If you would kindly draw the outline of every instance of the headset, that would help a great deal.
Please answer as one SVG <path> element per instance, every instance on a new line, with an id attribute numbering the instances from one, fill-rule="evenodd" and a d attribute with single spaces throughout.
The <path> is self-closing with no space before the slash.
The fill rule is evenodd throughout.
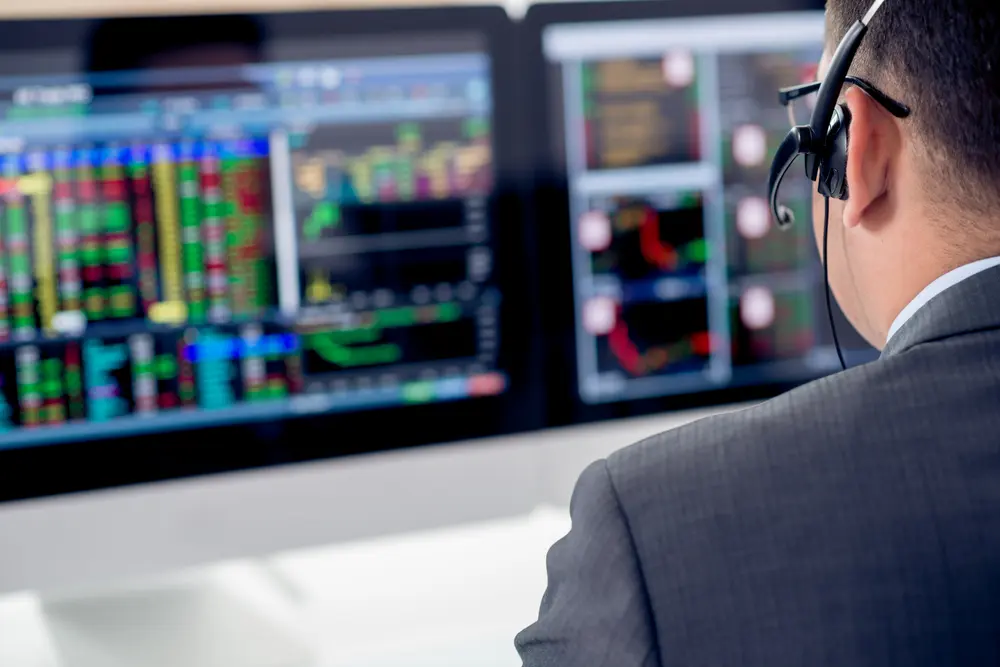
<path id="1" fill-rule="evenodd" d="M 779 147 L 772 164 L 769 179 L 770 207 L 779 228 L 786 231 L 796 221 L 793 212 L 779 202 L 779 190 L 786 175 L 800 155 L 805 156 L 805 169 L 807 177 L 817 184 L 817 190 L 825 201 L 823 258 L 827 308 L 836 349 L 841 366 L 846 370 L 846 366 L 834 323 L 827 257 L 830 199 L 847 200 L 849 196 L 847 177 L 848 145 L 852 115 L 847 105 L 838 102 L 845 83 L 857 86 L 898 119 L 910 116 L 910 109 L 883 94 L 868 82 L 848 74 L 871 21 L 882 7 L 886 0 L 875 0 L 867 14 L 850 28 L 836 50 L 827 73 L 823 81 L 783 89 L 778 93 L 781 104 L 787 107 L 796 99 L 818 91 L 816 103 L 808 125 L 794 126 Z"/>

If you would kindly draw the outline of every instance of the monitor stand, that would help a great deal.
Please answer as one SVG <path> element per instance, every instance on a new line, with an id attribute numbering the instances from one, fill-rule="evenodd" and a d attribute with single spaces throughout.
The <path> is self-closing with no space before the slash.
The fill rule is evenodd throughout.
<path id="1" fill-rule="evenodd" d="M 297 620 L 287 592 L 263 565 L 240 571 L 211 572 L 148 585 L 42 600 L 42 611 L 62 667 L 296 667 L 308 667 L 314 664 L 315 657 L 301 631 L 303 624 Z"/>

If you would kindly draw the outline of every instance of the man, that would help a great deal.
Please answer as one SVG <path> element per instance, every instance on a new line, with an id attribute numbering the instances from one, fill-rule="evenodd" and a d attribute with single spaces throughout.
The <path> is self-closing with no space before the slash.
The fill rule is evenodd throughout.
<path id="1" fill-rule="evenodd" d="M 553 547 L 548 558 L 549 582 L 538 621 L 516 639 L 525 667 L 784 666 L 979 666 L 1000 664 L 1000 256 L 1000 5 L 994 0 L 887 0 L 863 43 L 852 72 L 913 109 L 910 118 L 898 120 L 857 87 L 843 92 L 853 118 L 849 141 L 848 202 L 833 201 L 828 262 L 833 292 L 854 326 L 883 353 L 878 361 L 816 382 L 760 406 L 702 421 L 624 450 L 584 471 L 573 497 L 571 533 Z M 828 43 L 821 76 L 839 39 L 868 9 L 869 0 L 828 0 Z M 822 234 L 822 201 L 816 200 L 814 232 Z"/>

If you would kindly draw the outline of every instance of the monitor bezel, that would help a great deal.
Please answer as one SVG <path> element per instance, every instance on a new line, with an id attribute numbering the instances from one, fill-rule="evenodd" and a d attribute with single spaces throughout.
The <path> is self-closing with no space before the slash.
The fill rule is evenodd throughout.
<path id="1" fill-rule="evenodd" d="M 565 378 L 560 386 L 553 386 L 547 403 L 548 421 L 554 425 L 584 424 L 713 406 L 766 400 L 805 382 L 772 382 L 753 385 L 731 386 L 694 393 L 594 404 L 581 400 L 577 379 L 574 300 L 571 258 L 567 176 L 553 147 L 551 133 L 560 129 L 553 126 L 551 90 L 548 79 L 551 65 L 543 52 L 546 29 L 558 25 L 700 18 L 823 10 L 824 0 L 755 0 L 751 4 L 738 0 L 702 0 L 698 2 L 675 0 L 623 0 L 616 2 L 556 2 L 533 5 L 528 9 L 523 24 L 524 44 L 522 52 L 525 87 L 538 92 L 528 98 L 525 113 L 531 118 L 526 125 L 530 132 L 528 163 L 533 166 L 530 223 L 535 230 L 539 256 L 545 257 L 543 324 L 546 334 L 546 376 Z"/>
<path id="2" fill-rule="evenodd" d="M 454 402 L 292 418 L 275 422 L 240 424 L 85 442 L 79 441 L 5 450 L 0 447 L 0 501 L 13 501 L 245 470 L 515 433 L 544 427 L 542 382 L 536 301 L 530 298 L 530 287 L 534 282 L 531 240 L 524 225 L 522 183 L 519 179 L 519 113 L 514 26 L 501 7 L 462 6 L 445 8 L 417 8 L 241 14 L 260 22 L 268 40 L 315 39 L 367 36 L 402 37 L 446 33 L 476 33 L 485 37 L 493 76 L 494 128 L 497 183 L 495 202 L 499 281 L 502 288 L 500 365 L 508 375 L 509 389 L 501 396 Z M 24 49 L 53 49 L 82 54 L 82 37 L 101 19 L 89 18 L 0 22 L 0 47 L 5 51 Z M 191 15 L 141 18 L 164 21 Z"/>

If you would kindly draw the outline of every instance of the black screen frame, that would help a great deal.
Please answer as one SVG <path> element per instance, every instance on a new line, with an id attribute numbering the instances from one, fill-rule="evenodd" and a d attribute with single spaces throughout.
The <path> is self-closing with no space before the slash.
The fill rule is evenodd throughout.
<path id="1" fill-rule="evenodd" d="M 522 68 L 526 88 L 534 93 L 526 99 L 525 114 L 529 117 L 525 126 L 531 133 L 526 160 L 533 168 L 530 219 L 536 233 L 537 253 L 546 259 L 540 269 L 543 274 L 543 326 L 546 333 L 546 375 L 563 381 L 551 386 L 547 405 L 548 421 L 553 426 L 577 425 L 685 410 L 765 400 L 785 392 L 801 383 L 771 383 L 731 387 L 663 397 L 595 404 L 585 403 L 580 397 L 576 368 L 574 289 L 572 274 L 568 184 L 565 169 L 554 148 L 553 133 L 563 129 L 554 125 L 552 115 L 551 63 L 545 57 L 543 41 L 546 29 L 553 25 L 688 18 L 817 10 L 825 8 L 822 0 L 702 0 L 623 0 L 616 2 L 562 2 L 537 4 L 530 7 L 523 22 Z"/>
<path id="2" fill-rule="evenodd" d="M 525 226 L 521 147 L 515 26 L 500 7 L 464 6 L 460 7 L 316 12 L 284 12 L 238 16 L 260 25 L 265 40 L 331 40 L 369 36 L 408 39 L 430 34 L 473 33 L 484 37 L 492 64 L 496 179 L 493 207 L 497 240 L 497 273 L 503 294 L 499 367 L 508 374 L 509 388 L 503 395 L 457 402 L 304 417 L 264 423 L 251 423 L 85 442 L 78 441 L 0 451 L 0 501 L 12 501 L 238 471 L 536 430 L 545 427 L 543 382 L 537 301 L 530 296 L 535 281 L 532 239 Z M 100 19 L 73 19 L 0 22 L 0 51 L 17 53 L 63 52 L 83 64 L 87 37 Z M 187 21 L 195 16 L 143 17 L 142 21 Z M 236 42 L 243 37 L 219 35 L 219 42 Z"/>

